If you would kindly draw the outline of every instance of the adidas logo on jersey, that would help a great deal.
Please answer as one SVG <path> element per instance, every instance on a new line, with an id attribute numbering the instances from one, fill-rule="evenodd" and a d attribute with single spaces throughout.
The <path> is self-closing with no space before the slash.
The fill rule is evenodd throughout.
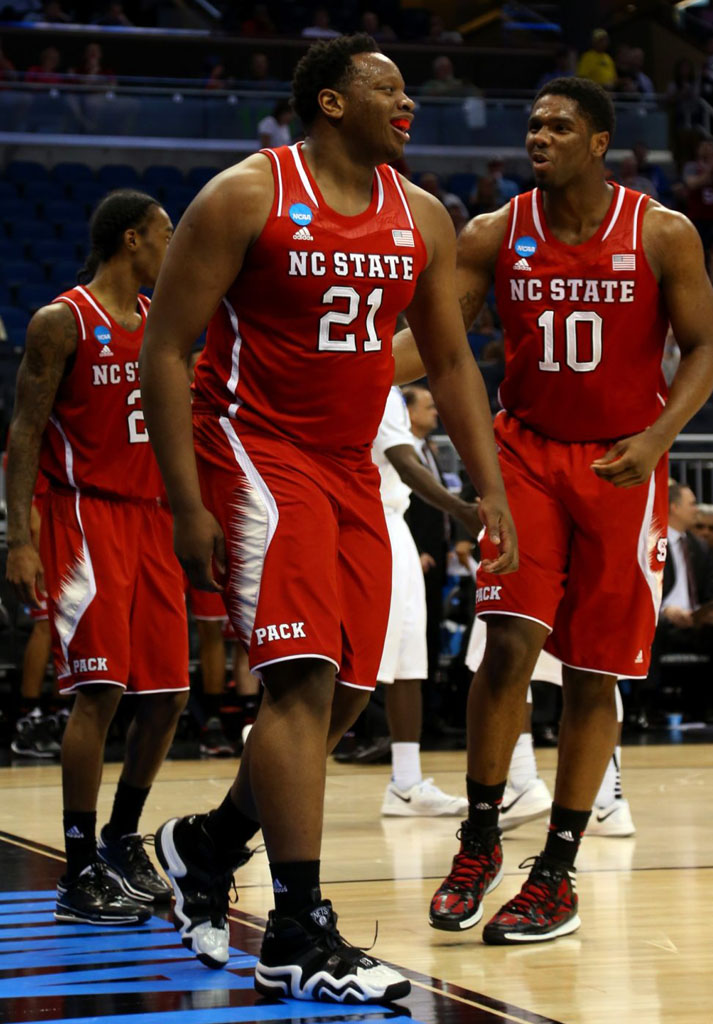
<path id="1" fill-rule="evenodd" d="M 310 232 L 307 226 L 304 226 L 296 231 L 292 238 L 295 240 L 299 240 L 312 241 L 313 237 Z"/>
<path id="2" fill-rule="evenodd" d="M 527 260 L 523 257 L 514 264 L 513 270 L 528 271 L 532 269 Z"/>
<path id="3" fill-rule="evenodd" d="M 110 349 L 108 345 L 103 345 L 99 353 L 101 358 L 109 357 L 113 358 L 114 354 L 112 350 Z"/>
<path id="4" fill-rule="evenodd" d="M 643 653 L 642 649 L 641 651 L 640 649 L 635 659 L 635 664 L 642 664 L 644 660 Z"/>

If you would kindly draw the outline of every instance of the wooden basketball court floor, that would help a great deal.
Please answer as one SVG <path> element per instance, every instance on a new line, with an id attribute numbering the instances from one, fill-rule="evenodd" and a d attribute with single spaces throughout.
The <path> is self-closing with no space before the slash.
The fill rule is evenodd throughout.
<path id="1" fill-rule="evenodd" d="M 60 775 L 58 766 L 9 766 L 0 770 L 0 1023 L 62 1021 L 68 1024 L 230 1024 L 237 1022 L 412 1021 L 433 1024 L 701 1024 L 713 1021 L 713 744 L 686 744 L 624 748 L 624 784 L 638 830 L 631 839 L 585 838 L 579 859 L 580 931 L 555 942 L 513 948 L 484 946 L 480 926 L 456 935 L 431 930 L 427 922 L 427 906 L 455 851 L 455 819 L 382 819 L 379 808 L 389 768 L 329 764 L 322 870 L 324 894 L 333 900 L 343 934 L 356 945 L 370 946 L 378 920 L 376 955 L 401 967 L 412 980 L 412 995 L 393 1007 L 342 1007 L 285 1001 L 269 1003 L 258 998 L 252 987 L 252 967 L 259 950 L 262 923 L 272 900 L 265 852 L 257 854 L 237 875 L 241 901 L 231 910 L 231 958 L 227 971 L 208 971 L 180 946 L 173 928 L 162 917 L 134 930 L 58 925 L 52 919 L 54 883 L 62 868 Z M 210 808 L 220 801 L 236 768 L 231 761 L 174 761 L 166 764 L 150 796 L 142 824 L 147 833 L 171 815 Z M 505 839 L 505 876 L 499 888 L 485 899 L 485 919 L 520 887 L 519 863 L 542 848 L 544 822 L 527 823 Z M 425 753 L 424 768 L 448 792 L 462 791 L 464 754 Z M 99 811 L 100 824 L 107 818 L 119 765 L 106 767 Z M 551 785 L 555 753 L 538 751 L 541 774 Z"/>

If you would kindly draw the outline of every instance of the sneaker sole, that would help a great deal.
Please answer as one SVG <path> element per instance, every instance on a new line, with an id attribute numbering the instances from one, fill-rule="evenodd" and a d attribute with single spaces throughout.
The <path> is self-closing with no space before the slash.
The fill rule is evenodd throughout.
<path id="1" fill-rule="evenodd" d="M 175 826 L 180 819 L 174 818 L 161 825 L 156 833 L 155 840 L 156 855 L 172 886 L 175 900 L 174 913 L 180 923 L 177 927 L 181 937 L 182 944 L 193 952 L 201 963 L 212 969 L 223 969 L 228 961 L 218 961 L 206 953 L 195 951 L 190 933 L 186 933 L 186 929 L 190 927 L 192 921 L 183 913 L 184 897 L 177 879 L 187 876 L 187 868 L 177 851 L 173 836 Z"/>
<path id="2" fill-rule="evenodd" d="M 529 943 L 549 941 L 572 933 L 580 927 L 581 923 L 580 916 L 576 915 L 556 928 L 544 933 L 492 932 L 488 932 L 488 924 L 483 931 L 483 943 L 493 945 L 504 945 Z"/>
<path id="3" fill-rule="evenodd" d="M 59 749 L 56 753 L 48 752 L 41 752 L 24 749 L 19 749 L 15 743 L 11 743 L 11 752 L 19 756 L 41 759 L 53 759 L 59 757 L 60 752 Z"/>
<path id="4" fill-rule="evenodd" d="M 498 825 L 503 833 L 514 829 L 526 823 L 546 816 L 551 811 L 551 802 L 547 806 L 540 810 L 534 811 L 531 813 L 510 818 L 501 813 L 499 818 Z"/>
<path id="5" fill-rule="evenodd" d="M 56 922 L 63 923 L 78 923 L 99 926 L 125 926 L 145 923 L 151 916 L 149 911 L 139 914 L 122 918 L 114 917 L 94 917 L 90 915 L 83 915 L 76 911 L 63 908 L 56 908 L 53 915 Z"/>
<path id="6" fill-rule="evenodd" d="M 301 1000 L 354 1005 L 373 1004 L 387 1004 L 406 997 L 411 992 L 411 983 L 406 979 L 388 986 L 381 992 L 369 991 L 362 987 L 354 976 L 349 976 L 350 980 L 343 988 L 330 986 L 329 982 L 321 971 L 304 989 L 299 984 L 302 974 L 301 967 L 295 966 L 266 967 L 259 961 L 255 969 L 254 986 L 259 994 L 274 999 L 279 997 Z"/>
<path id="7" fill-rule="evenodd" d="M 451 921 L 434 918 L 429 913 L 429 923 L 434 929 L 455 932 L 457 932 L 468 929 L 476 925 L 481 919 L 484 913 L 483 902 L 482 900 L 472 916 L 461 921 Z M 483 895 L 483 899 L 499 885 L 502 880 L 503 874 L 503 867 L 502 864 L 497 875 L 486 889 Z"/>

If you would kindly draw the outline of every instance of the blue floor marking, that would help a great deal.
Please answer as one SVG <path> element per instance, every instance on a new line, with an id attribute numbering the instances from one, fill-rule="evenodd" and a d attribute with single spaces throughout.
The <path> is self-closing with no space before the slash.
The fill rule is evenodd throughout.
<path id="1" fill-rule="evenodd" d="M 258 1006 L 209 1008 L 196 1010 L 173 1011 L 169 1014 L 159 1012 L 153 1013 L 111 1015 L 100 1017 L 63 1019 L 61 1024 L 86 1024 L 90 1021 L 99 1024 L 166 1024 L 170 1015 L 172 1024 L 242 1024 L 261 1021 L 294 1021 L 308 1018 L 312 1021 L 328 1018 L 344 1018 L 355 1017 L 369 1024 L 376 1024 L 380 1021 L 387 1021 L 391 1024 L 420 1024 L 409 1017 L 401 1015 L 397 1016 L 380 1006 L 341 1006 L 312 1002 L 292 1000 Z M 48 1024 L 45 1020 L 26 1022 L 26 1024 Z"/>

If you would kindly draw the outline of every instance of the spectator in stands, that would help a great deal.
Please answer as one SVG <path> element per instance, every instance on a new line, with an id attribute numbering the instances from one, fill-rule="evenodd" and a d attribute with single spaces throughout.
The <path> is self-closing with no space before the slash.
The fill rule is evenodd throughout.
<path id="1" fill-rule="evenodd" d="M 685 164 L 683 171 L 683 180 L 686 190 L 686 213 L 698 230 L 702 240 L 704 248 L 708 254 L 713 242 L 713 140 L 703 139 L 698 145 L 696 160 Z"/>
<path id="2" fill-rule="evenodd" d="M 423 84 L 421 91 L 423 95 L 436 96 L 461 96 L 476 93 L 476 89 L 461 79 L 455 77 L 453 63 L 447 55 L 440 55 L 433 60 L 432 67 L 432 77 Z"/>
<path id="3" fill-rule="evenodd" d="M 258 132 L 260 148 L 274 148 L 285 145 L 289 145 L 291 141 L 290 125 L 294 117 L 294 112 L 290 100 L 282 99 L 276 102 L 271 114 L 261 120 L 258 124 Z"/>
<path id="4" fill-rule="evenodd" d="M 708 546 L 713 550 L 713 504 L 708 504 L 698 503 L 697 508 L 696 520 L 693 527 L 693 531 L 699 539 L 705 541 Z"/>
<path id="5" fill-rule="evenodd" d="M 652 180 L 639 174 L 636 157 L 631 153 L 622 158 L 619 167 L 618 181 L 622 185 L 627 188 L 649 195 L 655 199 L 658 199 L 656 188 Z"/>
<path id="6" fill-rule="evenodd" d="M 681 56 L 674 65 L 673 78 L 667 87 L 666 95 L 670 111 L 671 125 L 670 129 L 671 145 L 677 162 L 680 166 L 687 139 L 697 123 L 700 93 L 700 84 L 696 67 L 690 59 Z"/>
<path id="7" fill-rule="evenodd" d="M 422 42 L 431 44 L 442 45 L 457 45 L 462 43 L 463 39 L 459 31 L 446 29 L 443 18 L 438 14 L 433 13 L 430 18 L 428 34 L 422 38 Z"/>
<path id="8" fill-rule="evenodd" d="M 39 11 L 32 12 L 25 17 L 24 21 L 36 22 L 53 23 L 57 24 L 64 23 L 70 23 L 74 20 L 63 9 L 61 3 L 56 0 L 46 0 Z"/>
<path id="9" fill-rule="evenodd" d="M 55 46 L 48 46 L 41 52 L 39 64 L 31 66 L 25 74 L 25 81 L 29 83 L 54 84 L 60 84 L 64 77 L 59 70 L 61 59 L 60 51 Z"/>
<path id="10" fill-rule="evenodd" d="M 441 180 L 437 174 L 433 172 L 423 172 L 418 179 L 418 185 L 423 189 L 432 195 L 445 205 L 456 202 L 463 203 L 455 193 L 447 192 L 442 186 Z"/>
<path id="11" fill-rule="evenodd" d="M 639 47 L 632 47 L 629 56 L 630 71 L 636 83 L 637 90 L 641 95 L 648 96 L 652 96 L 656 93 L 652 80 L 643 70 L 645 62 L 645 54 L 643 49 Z"/>
<path id="12" fill-rule="evenodd" d="M 541 76 L 536 85 L 536 91 L 539 91 L 543 86 L 556 78 L 574 76 L 577 62 L 576 52 L 570 47 L 565 45 L 558 48 L 554 56 L 554 61 L 552 69 L 546 72 Z"/>
<path id="13" fill-rule="evenodd" d="M 204 83 L 204 88 L 210 90 L 223 90 L 235 87 L 235 80 L 228 75 L 227 67 L 220 57 L 214 56 L 208 59 L 209 71 Z"/>
<path id="14" fill-rule="evenodd" d="M 121 2 L 109 2 L 104 5 L 104 13 L 100 16 L 93 20 L 95 24 L 114 27 L 131 27 L 133 23 L 128 17 Z"/>
<path id="15" fill-rule="evenodd" d="M 506 203 L 521 191 L 520 187 L 517 182 L 504 176 L 504 161 L 502 157 L 494 157 L 487 163 L 487 173 L 479 180 L 489 179 L 492 183 L 495 199 L 498 206 Z M 471 201 L 475 198 L 472 196 Z"/>
<path id="16" fill-rule="evenodd" d="M 447 193 L 444 200 L 444 204 L 450 215 L 455 229 L 456 235 L 459 235 L 469 218 L 468 209 L 459 196 L 453 193 Z"/>
<path id="17" fill-rule="evenodd" d="M 643 141 L 639 141 L 634 144 L 632 151 L 636 164 L 638 175 L 651 181 L 655 189 L 655 193 L 661 201 L 670 195 L 670 184 L 662 169 L 658 165 L 650 163 L 648 146 Z"/>
<path id="18" fill-rule="evenodd" d="M 72 70 L 73 74 L 80 76 L 83 84 L 94 84 L 107 85 L 116 80 L 115 72 L 103 64 L 103 51 L 101 45 L 97 42 L 91 42 L 85 47 L 82 58 L 78 66 Z"/>
<path id="19" fill-rule="evenodd" d="M 314 9 L 313 20 L 311 24 L 302 29 L 301 34 L 302 38 L 311 39 L 329 39 L 337 37 L 342 34 L 331 26 L 330 11 L 325 7 L 321 6 Z"/>
<path id="20" fill-rule="evenodd" d="M 397 36 L 393 29 L 389 25 L 381 23 L 379 14 L 372 10 L 363 11 L 360 24 L 360 30 L 371 36 L 378 42 L 392 42 L 397 40 Z"/>
<path id="21" fill-rule="evenodd" d="M 479 178 L 474 192 L 471 196 L 470 203 L 470 211 L 472 216 L 476 216 L 484 213 L 492 212 L 498 209 L 502 204 L 499 199 L 497 183 L 493 176 L 487 174 Z"/>
<path id="22" fill-rule="evenodd" d="M 616 67 L 613 59 L 608 52 L 609 42 L 609 36 L 605 29 L 599 27 L 592 32 L 592 47 L 581 55 L 577 68 L 577 75 L 591 80 L 607 89 L 613 89 L 616 83 L 617 77 Z"/>
<path id="23" fill-rule="evenodd" d="M 710 105 L 713 105 L 713 35 L 707 40 L 706 47 L 706 51 L 707 55 L 701 72 L 700 83 L 700 97 Z"/>
<path id="24" fill-rule="evenodd" d="M 267 55 L 263 52 L 257 52 L 252 54 L 249 65 L 249 79 L 240 81 L 240 86 L 245 89 L 274 90 L 285 86 L 285 83 L 277 79 L 272 72 Z"/>
<path id="25" fill-rule="evenodd" d="M 244 36 L 264 38 L 276 35 L 276 27 L 270 16 L 269 10 L 267 4 L 263 3 L 256 3 L 253 7 L 252 14 L 242 22 L 241 29 L 241 34 Z"/>

